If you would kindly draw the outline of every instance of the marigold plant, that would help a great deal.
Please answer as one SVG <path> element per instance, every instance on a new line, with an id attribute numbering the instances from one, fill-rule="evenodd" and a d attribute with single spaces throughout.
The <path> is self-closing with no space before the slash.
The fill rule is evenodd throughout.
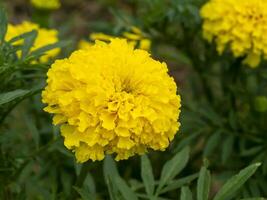
<path id="1" fill-rule="evenodd" d="M 102 160 L 105 154 L 117 153 L 116 160 L 125 159 L 136 154 L 141 154 L 147 151 L 148 147 L 154 150 L 163 150 L 167 148 L 170 142 L 179 129 L 179 122 L 177 122 L 180 110 L 180 96 L 176 94 L 177 87 L 173 79 L 168 74 L 168 70 L 166 64 L 152 59 L 147 51 L 135 49 L 123 39 L 112 39 L 110 43 L 106 43 L 97 41 L 96 44 L 85 50 L 79 50 L 73 53 L 69 58 L 56 61 L 52 66 L 48 73 L 47 86 L 42 94 L 43 102 L 49 105 L 44 110 L 54 114 L 53 123 L 61 125 L 61 132 L 65 139 L 64 143 L 67 148 L 74 151 L 78 162 L 84 162 L 88 160 Z"/>
<path id="2" fill-rule="evenodd" d="M 33 51 L 40 48 L 50 44 L 54 44 L 54 43 L 58 42 L 58 31 L 54 29 L 47 29 L 39 27 L 39 25 L 28 21 L 25 21 L 20 24 L 16 25 L 9 24 L 5 39 L 7 42 L 11 39 L 24 33 L 36 30 L 38 34 L 34 43 L 33 47 L 31 47 L 31 51 Z M 47 51 L 46 54 L 41 57 L 40 58 L 40 62 L 43 63 L 47 62 L 49 59 L 55 57 L 59 52 L 60 50 L 61 49 L 58 48 Z M 22 40 L 20 40 L 14 43 L 17 45 L 21 45 L 24 41 Z M 18 52 L 19 57 L 20 56 L 20 52 Z"/>
<path id="3" fill-rule="evenodd" d="M 267 58 L 267 33 L 266 35 L 267 27 L 267 1 L 263 0 L 211 0 L 201 8 L 201 15 L 204 20 L 203 29 L 205 38 L 209 41 L 215 40 L 218 52 L 221 53 L 229 46 L 235 57 L 246 57 L 244 63 L 252 67 L 258 66 L 262 57 Z"/>

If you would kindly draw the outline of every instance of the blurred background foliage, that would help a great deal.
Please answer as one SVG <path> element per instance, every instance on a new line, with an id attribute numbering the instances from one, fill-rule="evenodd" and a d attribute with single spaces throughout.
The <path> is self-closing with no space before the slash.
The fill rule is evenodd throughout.
<path id="1" fill-rule="evenodd" d="M 130 31 L 133 25 L 139 28 L 152 43 L 151 54 L 159 60 L 167 62 L 171 74 L 176 80 L 182 99 L 181 129 L 167 152 L 149 152 L 150 163 L 147 157 L 142 157 L 141 171 L 139 156 L 114 164 L 110 156 L 103 162 L 90 163 L 83 167 L 75 162 L 73 155 L 65 149 L 57 127 L 52 126 L 50 116 L 42 111 L 44 106 L 40 100 L 40 91 L 45 84 L 45 79 L 49 64 L 32 64 L 30 52 L 26 52 L 24 58 L 18 60 L 14 54 L 19 48 L 7 43 L 1 43 L 0 58 L 0 92 L 0 199 L 73 199 L 77 198 L 88 199 L 153 199 L 192 199 L 203 199 L 213 198 L 218 191 L 227 180 L 243 168 L 253 163 L 261 163 L 260 167 L 256 164 L 252 165 L 241 177 L 240 185 L 230 186 L 239 190 L 234 196 L 223 196 L 223 200 L 255 197 L 267 197 L 267 142 L 266 138 L 267 126 L 267 73 L 266 62 L 256 69 L 251 69 L 243 65 L 239 59 L 234 59 L 228 51 L 220 56 L 216 53 L 215 46 L 203 41 L 199 9 L 207 0 L 62 0 L 61 8 L 53 11 L 36 9 L 26 0 L 2 0 L 1 4 L 5 7 L 9 23 L 18 23 L 24 20 L 31 20 L 45 27 L 58 29 L 61 41 L 66 41 L 58 58 L 67 57 L 77 46 L 81 39 L 88 39 L 90 33 L 99 32 L 119 36 L 125 31 Z M 165 165 L 175 156 L 176 160 L 168 165 L 177 168 L 163 186 L 161 178 Z M 152 179 L 150 161 L 156 181 Z M 156 192 L 151 186 L 163 187 Z M 250 178 L 241 189 L 241 183 Z M 212 173 L 212 182 L 209 173 L 208 167 Z M 86 176 L 85 169 L 90 172 Z M 167 185 L 170 189 L 165 192 Z M 188 146 L 190 146 L 190 159 Z M 174 179 L 178 175 L 179 179 Z"/>

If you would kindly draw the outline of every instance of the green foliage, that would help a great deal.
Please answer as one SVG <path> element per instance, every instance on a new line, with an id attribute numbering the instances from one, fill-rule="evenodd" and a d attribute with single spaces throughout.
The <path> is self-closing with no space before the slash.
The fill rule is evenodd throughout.
<path id="1" fill-rule="evenodd" d="M 219 200 L 230 199 L 231 196 L 247 181 L 255 172 L 260 165 L 260 163 L 256 163 L 242 170 L 236 175 L 234 176 L 225 183 L 216 195 L 215 194 L 214 200 Z"/>
<path id="2" fill-rule="evenodd" d="M 189 148 L 186 147 L 175 155 L 175 156 L 164 164 L 161 174 L 163 174 L 158 181 L 154 181 L 152 170 L 149 159 L 145 156 L 141 157 L 141 172 L 144 183 L 137 190 L 130 187 L 120 176 L 118 172 L 117 167 L 114 161 L 109 155 L 104 162 L 103 172 L 105 176 L 106 184 L 108 185 L 110 198 L 113 199 L 131 200 L 144 199 L 154 200 L 157 199 L 166 199 L 162 196 L 166 191 L 161 187 L 172 185 L 171 189 L 167 191 L 180 189 L 180 199 L 193 199 L 194 194 L 191 191 L 189 186 L 194 186 L 193 182 L 198 176 L 197 185 L 197 195 L 196 193 L 197 200 L 206 200 L 210 199 L 211 181 L 211 175 L 207 167 L 203 166 L 198 175 L 189 175 L 188 177 L 175 179 L 175 178 L 185 166 L 187 162 L 186 159 L 189 155 Z M 244 184 L 256 171 L 260 164 L 261 163 L 255 163 L 242 170 L 237 174 L 231 177 L 219 190 L 215 195 L 213 199 L 216 200 L 220 200 L 231 199 L 238 195 L 237 192 Z M 154 194 L 153 189 L 148 189 L 151 185 L 157 188 Z M 176 164 L 178 166 L 175 172 L 172 171 Z M 161 178 L 166 174 L 167 178 Z M 187 179 L 191 176 L 194 178 Z M 165 172 L 168 168 L 168 173 Z M 188 181 L 181 181 L 186 179 Z"/>
<path id="3" fill-rule="evenodd" d="M 211 180 L 209 169 L 208 171 L 206 167 L 202 167 L 200 171 L 200 172 L 197 184 L 197 199 L 200 200 L 207 200 L 209 197 L 210 186 Z"/>
<path id="4" fill-rule="evenodd" d="M 151 164 L 147 156 L 145 155 L 144 154 L 141 158 L 141 171 L 142 179 L 144 183 L 146 191 L 147 194 L 151 197 L 153 196 L 155 184 L 154 177 Z"/>

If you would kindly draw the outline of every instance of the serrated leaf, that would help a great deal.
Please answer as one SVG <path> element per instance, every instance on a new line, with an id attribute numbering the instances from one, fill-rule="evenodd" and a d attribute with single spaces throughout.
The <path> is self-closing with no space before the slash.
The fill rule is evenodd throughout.
<path id="1" fill-rule="evenodd" d="M 150 161 L 146 155 L 143 155 L 141 158 L 141 173 L 142 179 L 144 183 L 146 191 L 149 197 L 153 195 L 155 183 L 153 174 L 152 167 Z"/>
<path id="2" fill-rule="evenodd" d="M 214 198 L 214 200 L 221 200 L 230 199 L 238 189 L 240 189 L 243 184 L 255 173 L 257 169 L 261 164 L 260 163 L 256 163 L 249 166 L 242 170 L 236 175 L 231 178 L 225 183 L 219 191 Z"/>
<path id="3" fill-rule="evenodd" d="M 189 188 L 190 187 L 182 187 L 181 192 L 180 200 L 192 200 L 193 199 L 192 194 L 192 193 Z"/>
<path id="4" fill-rule="evenodd" d="M 157 189 L 157 193 L 159 193 L 163 186 L 170 182 L 171 180 L 183 170 L 187 163 L 189 159 L 189 147 L 186 147 L 179 152 L 170 160 L 165 163 L 162 170 L 158 188 Z"/>
<path id="5" fill-rule="evenodd" d="M 209 196 L 210 186 L 211 182 L 211 178 L 209 170 L 208 171 L 206 167 L 202 167 L 200 171 L 200 172 L 197 184 L 197 200 L 208 200 Z"/>

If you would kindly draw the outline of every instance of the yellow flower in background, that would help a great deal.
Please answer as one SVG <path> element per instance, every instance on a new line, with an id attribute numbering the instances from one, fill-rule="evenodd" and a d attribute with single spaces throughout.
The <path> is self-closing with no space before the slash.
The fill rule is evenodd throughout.
<path id="1" fill-rule="evenodd" d="M 168 74 L 168 70 L 166 64 L 152 59 L 147 51 L 135 49 L 123 39 L 112 39 L 110 43 L 99 41 L 85 50 L 79 50 L 73 53 L 69 58 L 56 61 L 48 72 L 47 86 L 42 94 L 43 102 L 49 105 L 44 110 L 55 115 L 52 123 L 61 125 L 61 133 L 64 137 L 64 143 L 67 148 L 74 151 L 78 162 L 84 162 L 90 159 L 94 161 L 103 159 L 106 154 L 116 154 L 116 160 L 126 159 L 136 154 L 143 154 L 150 148 L 154 150 L 165 150 L 173 139 L 178 130 L 180 125 L 178 121 L 180 110 L 180 96 L 176 94 L 177 87 L 173 79 Z"/>
<path id="2" fill-rule="evenodd" d="M 46 9 L 50 10 L 48 9 L 52 10 L 60 8 L 61 5 L 60 0 L 31 0 L 31 4 L 35 7 L 41 9 Z"/>
<path id="3" fill-rule="evenodd" d="M 54 44 L 54 43 L 58 42 L 58 31 L 54 29 L 50 29 L 40 28 L 39 25 L 28 21 L 25 21 L 20 24 L 16 25 L 9 24 L 5 40 L 8 41 L 13 38 L 27 32 L 29 32 L 35 29 L 38 33 L 37 37 L 31 50 L 32 51 L 50 44 Z M 43 63 L 47 62 L 51 58 L 55 57 L 60 51 L 60 50 L 61 49 L 58 48 L 47 51 L 46 54 L 40 57 L 40 62 Z M 23 39 L 15 43 L 15 45 L 18 45 L 23 43 Z M 20 56 L 20 52 L 18 52 L 18 56 Z"/>
<path id="4" fill-rule="evenodd" d="M 95 40 L 99 40 L 101 41 L 108 42 L 112 40 L 110 39 L 114 39 L 117 37 L 109 35 L 102 33 L 93 33 L 89 35 L 89 39 L 95 41 Z M 78 44 L 78 48 L 80 49 L 84 49 L 84 50 L 89 48 L 93 45 L 95 44 L 93 42 L 89 42 L 86 40 L 80 40 L 80 42 Z"/>
<path id="5" fill-rule="evenodd" d="M 94 41 L 98 40 L 108 42 L 112 39 L 115 39 L 116 37 L 117 36 L 113 36 L 102 33 L 93 33 L 89 35 L 89 38 Z"/>
<path id="6" fill-rule="evenodd" d="M 115 36 L 109 35 L 102 33 L 93 33 L 89 35 L 89 39 L 93 41 L 98 40 L 106 42 L 108 42 L 113 39 L 117 38 L 122 39 L 127 39 L 128 43 L 132 45 L 137 48 L 149 51 L 151 47 L 151 41 L 147 38 L 144 35 L 140 29 L 134 26 L 132 27 L 131 28 L 131 32 L 124 32 L 121 37 L 117 37 Z M 94 43 L 88 42 L 85 40 L 81 40 L 78 45 L 78 48 L 81 49 L 85 49 L 91 46 Z"/>
<path id="7" fill-rule="evenodd" d="M 229 46 L 235 57 L 246 57 L 244 63 L 252 67 L 257 67 L 260 63 L 262 57 L 267 58 L 267 0 L 211 0 L 201 8 L 201 15 L 204 21 L 203 26 L 204 38 L 211 42 L 214 39 L 217 45 L 218 52 L 221 53 Z"/>

